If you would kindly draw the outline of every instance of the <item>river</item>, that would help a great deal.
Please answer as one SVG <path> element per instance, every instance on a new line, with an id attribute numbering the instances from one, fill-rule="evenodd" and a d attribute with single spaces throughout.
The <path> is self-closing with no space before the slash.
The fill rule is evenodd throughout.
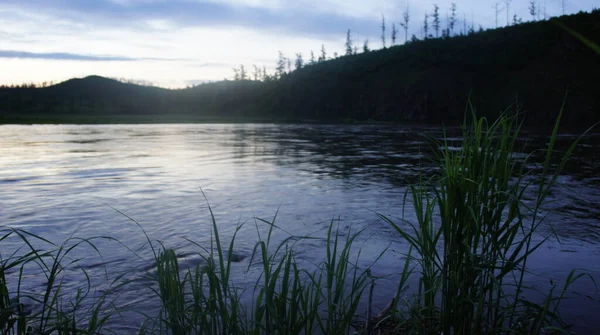
<path id="1" fill-rule="evenodd" d="M 108 290 L 111 277 L 126 270 L 133 278 L 152 269 L 152 257 L 140 225 L 152 240 L 158 240 L 180 253 L 183 266 L 195 264 L 194 247 L 186 238 L 208 246 L 210 239 L 209 203 L 213 211 L 223 239 L 229 240 L 239 223 L 246 223 L 238 237 L 234 252 L 239 256 L 234 279 L 240 285 L 254 282 L 259 269 L 247 265 L 257 239 L 254 216 L 271 220 L 277 212 L 275 240 L 281 241 L 290 235 L 322 236 L 331 221 L 335 219 L 342 231 L 365 229 L 357 243 L 362 249 L 362 265 L 369 265 L 385 247 L 391 249 L 373 266 L 374 275 L 393 275 L 376 286 L 374 301 L 378 308 L 384 307 L 394 290 L 394 275 L 400 271 L 406 244 L 376 213 L 397 217 L 401 215 L 404 193 L 408 184 L 434 172 L 426 136 L 441 137 L 441 128 L 377 125 L 157 124 L 150 125 L 0 125 L 0 221 L 2 225 L 24 229 L 59 244 L 71 237 L 112 236 L 121 243 L 104 239 L 94 240 L 101 256 L 91 247 L 78 247 L 76 266 L 65 274 L 65 288 L 76 287 L 84 278 L 79 269 L 87 270 L 97 290 Z M 561 282 L 572 268 L 583 269 L 600 284 L 600 132 L 585 137 L 550 198 L 548 222 L 552 224 L 556 236 L 535 253 L 529 265 L 533 284 L 543 291 L 552 282 Z M 600 302 L 577 295 L 564 303 L 564 315 L 583 333 L 600 328 Z M 134 281 L 120 292 L 118 301 L 124 309 L 151 311 L 156 307 L 156 297 L 143 281 Z M 297 249 L 297 260 L 308 267 L 322 258 L 324 243 L 310 242 Z M 590 279 L 582 279 L 573 286 L 573 291 L 599 299 L 596 289 Z M 130 317 L 115 321 L 117 329 L 133 331 L 144 317 L 133 312 Z M 0 255 L 5 258 L 22 243 L 15 238 L 0 242 Z M 523 133 L 530 149 L 545 146 L 546 138 L 533 133 Z M 567 134 L 559 137 L 560 147 L 576 138 L 577 134 Z M 30 283 L 43 283 L 43 277 L 37 275 L 28 279 Z M 539 231 L 540 239 L 554 231 L 548 227 Z"/>

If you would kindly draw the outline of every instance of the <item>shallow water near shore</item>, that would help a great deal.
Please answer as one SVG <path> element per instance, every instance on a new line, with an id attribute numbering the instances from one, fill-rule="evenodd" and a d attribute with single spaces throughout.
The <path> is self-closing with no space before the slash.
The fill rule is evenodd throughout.
<path id="1" fill-rule="evenodd" d="M 201 260 L 194 254 L 197 249 L 186 238 L 208 247 L 210 243 L 210 220 L 205 193 L 214 212 L 223 241 L 228 241 L 239 223 L 244 223 L 233 252 L 237 259 L 233 280 L 240 287 L 254 283 L 260 272 L 260 267 L 247 264 L 258 237 L 253 216 L 271 220 L 277 212 L 276 222 L 281 229 L 273 236 L 279 242 L 291 235 L 323 237 L 331 220 L 336 219 L 342 232 L 364 230 L 356 246 L 362 248 L 361 265 L 369 266 L 386 247 L 388 252 L 373 266 L 373 275 L 386 277 L 375 287 L 374 306 L 379 309 L 385 306 L 395 290 L 395 282 L 408 246 L 375 213 L 400 218 L 406 186 L 434 172 L 426 135 L 441 138 L 442 130 L 435 127 L 309 125 L 206 124 L 202 125 L 64 125 L 0 126 L 0 219 L 3 225 L 24 229 L 59 244 L 69 237 L 111 236 L 121 241 L 95 240 L 102 257 L 91 248 L 82 248 L 77 257 L 84 257 L 77 265 L 90 273 L 95 287 L 101 291 L 109 289 L 110 279 L 127 270 L 128 278 L 141 278 L 153 269 L 151 251 L 145 246 L 146 238 L 138 226 L 118 211 L 136 220 L 151 237 L 178 251 L 182 267 L 197 265 Z M 561 282 L 573 268 L 582 269 L 600 282 L 600 135 L 596 132 L 583 140 L 546 206 L 552 226 L 541 229 L 539 239 L 554 233 L 559 239 L 553 238 L 533 255 L 528 266 L 528 283 L 545 292 L 551 282 Z M 124 310 L 131 309 L 130 317 L 114 321 L 119 329 L 136 329 L 143 318 L 133 310 L 153 311 L 159 302 L 142 280 L 120 288 L 118 302 Z M 563 315 L 583 334 L 600 328 L 600 302 L 581 296 L 563 303 Z M 307 239 L 296 246 L 297 259 L 302 266 L 309 267 L 323 259 L 325 241 Z M 596 288 L 590 280 L 583 279 L 572 287 L 575 292 L 598 299 Z M 529 149 L 542 148 L 547 141 L 540 134 L 522 133 Z M 65 287 L 76 287 L 84 279 L 78 271 L 69 271 L 65 279 Z M 21 245 L 19 240 L 2 241 L 0 253 L 4 258 Z M 573 141 L 577 134 L 559 137 L 560 148 Z M 35 275 L 29 282 L 42 285 L 44 279 Z"/>

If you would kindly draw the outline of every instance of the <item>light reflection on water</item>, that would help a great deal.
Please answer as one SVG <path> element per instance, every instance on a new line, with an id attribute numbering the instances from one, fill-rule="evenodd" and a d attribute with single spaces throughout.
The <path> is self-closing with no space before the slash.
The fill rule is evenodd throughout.
<path id="1" fill-rule="evenodd" d="M 179 250 L 183 266 L 199 264 L 194 248 L 185 237 L 207 246 L 210 241 L 208 208 L 200 189 L 206 193 L 224 238 L 228 240 L 239 223 L 247 222 L 238 238 L 235 252 L 243 258 L 237 265 L 234 279 L 240 284 L 254 281 L 259 271 L 252 266 L 247 274 L 248 256 L 257 240 L 253 217 L 272 218 L 278 210 L 277 223 L 284 231 L 276 232 L 275 239 L 281 241 L 290 234 L 323 236 L 330 220 L 339 218 L 342 230 L 367 228 L 361 239 L 363 265 L 369 265 L 388 244 L 391 250 L 374 266 L 373 275 L 385 275 L 400 271 L 406 245 L 374 213 L 400 217 L 405 185 L 433 172 L 426 134 L 437 137 L 442 133 L 438 128 L 411 128 L 395 126 L 276 125 L 106 125 L 0 126 L 0 219 L 4 225 L 22 228 L 60 243 L 73 234 L 80 237 L 111 236 L 122 241 L 95 240 L 102 257 L 89 248 L 81 249 L 85 258 L 78 265 L 90 272 L 100 291 L 107 289 L 104 268 L 113 273 L 130 270 L 130 276 L 139 278 L 152 269 L 150 249 L 142 247 L 147 240 L 140 228 L 114 209 L 121 211 L 137 221 L 151 237 Z M 600 282 L 600 194 L 599 133 L 583 140 L 560 182 L 567 186 L 553 191 L 549 208 L 558 212 L 548 217 L 561 241 L 548 243 L 532 259 L 528 269 L 539 276 L 532 279 L 541 289 L 552 279 L 559 282 L 573 268 L 584 268 Z M 600 321 L 594 317 L 600 310 L 597 302 L 581 299 L 567 303 L 566 313 L 574 322 L 587 325 L 588 329 L 600 328 Z M 122 289 L 120 298 L 123 304 L 149 310 L 156 306 L 156 298 L 142 281 Z M 299 262 L 309 267 L 320 259 L 325 242 L 305 241 L 297 250 Z M 395 288 L 393 276 L 376 287 L 375 302 L 383 308 Z M 530 133 L 526 138 L 530 148 L 544 146 L 545 138 Z M 0 251 L 4 257 L 14 249 L 18 241 L 3 241 Z M 80 272 L 72 271 L 66 275 L 71 286 L 82 280 Z M 582 282 L 575 287 L 582 293 L 593 294 L 593 285 Z M 560 149 L 574 136 L 561 136 Z M 140 323 L 127 321 L 131 327 Z M 552 231 L 546 228 L 542 236 Z"/>

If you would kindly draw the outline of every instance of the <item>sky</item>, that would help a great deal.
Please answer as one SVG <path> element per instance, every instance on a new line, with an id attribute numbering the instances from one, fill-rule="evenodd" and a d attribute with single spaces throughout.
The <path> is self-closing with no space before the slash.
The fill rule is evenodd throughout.
<path id="1" fill-rule="evenodd" d="M 415 35 L 421 39 L 424 15 L 433 11 L 434 3 L 438 4 L 443 28 L 452 1 L 358 0 L 0 0 L 0 84 L 58 82 L 73 78 L 94 75 L 140 81 L 163 87 L 178 88 L 233 77 L 233 69 L 243 64 L 250 74 L 254 65 L 273 73 L 279 51 L 291 58 L 300 52 L 305 60 L 309 60 L 311 50 L 318 54 L 323 44 L 330 57 L 335 52 L 343 54 L 347 29 L 351 30 L 352 41 L 361 48 L 367 38 L 371 49 L 381 49 L 381 18 L 385 16 L 389 45 L 392 22 L 399 26 L 408 7 L 409 17 L 409 36 Z M 498 15 L 499 27 L 507 24 L 506 0 L 455 0 L 458 19 L 456 31 L 462 30 L 465 22 L 476 27 L 492 28 L 496 26 L 496 2 L 501 10 Z M 572 13 L 591 10 L 598 5 L 597 0 L 536 0 L 538 7 L 545 8 L 546 17 L 561 15 Z M 515 14 L 524 21 L 531 20 L 528 0 L 511 0 L 508 11 L 510 22 Z M 404 30 L 398 34 L 397 44 L 404 43 Z"/>

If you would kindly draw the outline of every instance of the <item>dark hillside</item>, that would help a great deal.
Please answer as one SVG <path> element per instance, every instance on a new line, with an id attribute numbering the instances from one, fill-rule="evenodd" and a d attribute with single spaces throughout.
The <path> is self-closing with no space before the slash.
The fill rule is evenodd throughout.
<path id="1" fill-rule="evenodd" d="M 281 80 L 266 107 L 274 106 L 273 114 L 303 115 L 307 118 L 345 118 L 396 121 L 404 120 L 441 121 L 461 120 L 469 94 L 479 113 L 494 114 L 518 101 L 519 108 L 528 112 L 528 120 L 535 123 L 550 121 L 555 116 L 567 92 L 567 121 L 588 123 L 599 120 L 600 98 L 600 57 L 552 21 L 521 24 L 521 25 L 448 39 L 435 39 L 420 41 L 375 52 L 344 57 L 327 63 L 304 68 Z M 592 14 L 581 14 L 561 18 L 563 23 L 594 41 L 600 41 L 600 10 Z"/>

